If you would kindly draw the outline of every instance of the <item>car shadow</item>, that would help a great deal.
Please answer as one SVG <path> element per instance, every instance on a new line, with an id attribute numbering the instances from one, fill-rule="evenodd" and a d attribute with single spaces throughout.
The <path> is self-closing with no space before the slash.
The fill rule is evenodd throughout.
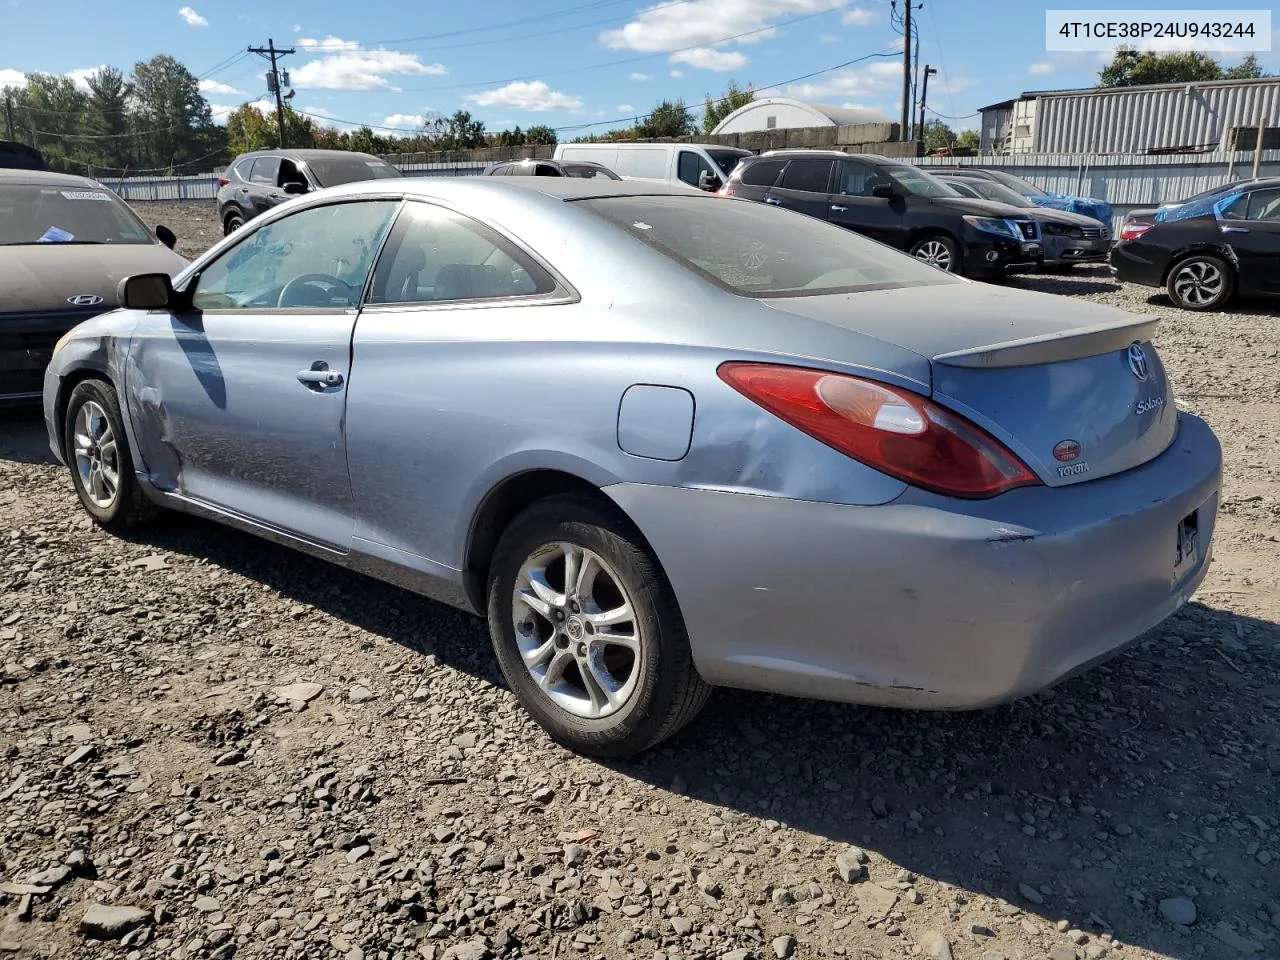
<path id="1" fill-rule="evenodd" d="M 1064 274 L 1020 274 L 1009 277 L 1006 281 L 1008 285 L 1038 292 L 1075 296 L 1114 292 L 1122 288 L 1119 282 L 1106 279 L 1096 279 L 1083 272 Z"/>
<path id="2" fill-rule="evenodd" d="M 1050 938 L 1056 922 L 1174 956 L 1220 955 L 1224 947 L 1208 930 L 1225 922 L 1247 937 L 1276 936 L 1257 911 L 1280 909 L 1274 873 L 1251 854 L 1275 837 L 1256 825 L 1280 808 L 1280 737 L 1274 717 L 1280 703 L 1274 652 L 1280 640 L 1278 625 L 1193 602 L 1123 655 L 1038 696 L 977 713 L 929 713 L 878 709 L 719 690 L 703 716 L 682 735 L 636 760 L 609 765 L 627 777 L 761 820 L 773 820 L 832 845 L 813 865 L 813 880 L 836 885 L 834 857 L 839 845 L 853 844 L 900 867 L 956 888 L 932 907 L 957 911 L 961 924 L 950 928 L 958 939 L 987 942 L 969 929 L 1036 920 Z M 278 591 L 281 595 L 495 685 L 505 686 L 489 648 L 487 629 L 477 617 L 212 523 L 177 516 L 151 530 L 143 540 L 154 547 L 202 558 Z M 1201 919 L 1189 930 L 1177 930 L 1158 915 L 1159 900 L 1187 896 L 1195 901 Z M 975 892 L 1008 902 L 1001 912 L 989 913 L 971 898 Z M 730 849 L 735 813 L 720 814 Z"/>
<path id="3" fill-rule="evenodd" d="M 0 407 L 0 460 L 29 464 L 56 462 L 49 448 L 49 438 L 40 407 L 15 406 L 11 407 Z"/>

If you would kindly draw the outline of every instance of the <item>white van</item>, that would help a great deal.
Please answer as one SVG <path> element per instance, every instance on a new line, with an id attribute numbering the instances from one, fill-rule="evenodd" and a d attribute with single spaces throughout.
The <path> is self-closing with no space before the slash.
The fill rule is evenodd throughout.
<path id="1" fill-rule="evenodd" d="M 704 144 L 603 142 L 558 144 L 553 157 L 559 161 L 589 161 L 599 163 L 612 170 L 624 179 L 655 181 L 711 191 L 719 189 L 742 158 L 753 154 L 748 150 Z"/>

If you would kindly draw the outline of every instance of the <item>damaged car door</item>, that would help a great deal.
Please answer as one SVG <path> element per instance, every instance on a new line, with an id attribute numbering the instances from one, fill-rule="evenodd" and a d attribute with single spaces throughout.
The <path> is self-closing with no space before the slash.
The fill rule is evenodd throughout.
<path id="1" fill-rule="evenodd" d="M 125 385 L 141 458 L 153 484 L 183 498 L 335 550 L 349 549 L 353 524 L 343 425 L 353 329 L 368 273 L 401 201 L 384 197 L 306 206 L 236 233 L 239 240 L 185 283 L 179 310 L 147 312 L 133 333 Z"/>

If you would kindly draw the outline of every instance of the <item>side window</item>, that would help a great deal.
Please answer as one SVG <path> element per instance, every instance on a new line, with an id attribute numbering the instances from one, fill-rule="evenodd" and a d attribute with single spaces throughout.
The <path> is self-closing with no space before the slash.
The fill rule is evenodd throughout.
<path id="1" fill-rule="evenodd" d="M 692 186 L 698 186 L 699 177 L 702 171 L 706 171 L 716 175 L 716 173 L 705 159 L 693 151 L 681 150 L 678 157 L 677 175 L 680 180 Z"/>
<path id="2" fill-rule="evenodd" d="M 745 165 L 740 179 L 743 184 L 754 186 L 773 186 L 786 162 L 781 160 L 761 160 Z"/>
<path id="3" fill-rule="evenodd" d="M 243 182 L 249 182 L 254 159 L 250 158 L 241 161 L 235 165 L 234 170 L 238 179 Z"/>
<path id="4" fill-rule="evenodd" d="M 1249 194 L 1248 215 L 1248 220 L 1274 222 L 1280 221 L 1280 188 L 1258 189 Z"/>
<path id="5" fill-rule="evenodd" d="M 1248 211 L 1250 194 L 1242 193 L 1233 198 L 1218 210 L 1222 218 L 1229 219 L 1248 219 Z"/>
<path id="6" fill-rule="evenodd" d="M 254 160 L 249 180 L 254 183 L 272 186 L 276 186 L 278 181 L 280 162 L 279 157 L 259 157 Z"/>
<path id="7" fill-rule="evenodd" d="M 786 189 L 827 194 L 829 190 L 829 183 L 834 161 L 829 159 L 799 159 L 790 161 L 785 169 L 779 186 Z"/>
<path id="8" fill-rule="evenodd" d="M 556 289 L 554 279 L 495 232 L 459 214 L 426 203 L 409 202 L 398 220 L 374 272 L 369 303 L 411 303 L 480 300 L 539 295 Z"/>
<path id="9" fill-rule="evenodd" d="M 374 258 L 401 201 L 388 199 L 361 201 L 308 208 L 253 229 L 245 229 L 246 237 L 203 270 L 198 279 L 192 302 L 195 310 L 204 310 L 341 309 L 358 306 Z"/>
<path id="10" fill-rule="evenodd" d="M 841 161 L 839 191 L 843 195 L 852 196 L 871 197 L 874 186 L 889 183 L 888 178 L 874 167 L 858 161 L 847 160 Z"/>
<path id="11" fill-rule="evenodd" d="M 278 186 L 282 187 L 288 183 L 298 183 L 306 186 L 307 182 L 306 178 L 294 163 L 286 158 L 279 161 Z"/>
<path id="12" fill-rule="evenodd" d="M 536 164 L 535 176 L 549 176 L 554 177 L 561 176 L 560 171 L 554 166 L 547 164 Z"/>

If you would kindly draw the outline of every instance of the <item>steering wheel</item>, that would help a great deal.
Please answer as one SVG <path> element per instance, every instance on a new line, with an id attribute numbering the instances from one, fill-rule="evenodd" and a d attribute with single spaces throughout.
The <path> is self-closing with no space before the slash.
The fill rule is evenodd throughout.
<path id="1" fill-rule="evenodd" d="M 278 296 L 276 305 L 279 309 L 295 305 L 290 303 L 291 296 L 304 286 L 311 284 L 324 284 L 337 288 L 344 288 L 347 292 L 349 298 L 354 289 L 352 285 L 341 279 L 330 275 L 318 273 L 300 275 L 291 279 L 285 283 Z"/>

